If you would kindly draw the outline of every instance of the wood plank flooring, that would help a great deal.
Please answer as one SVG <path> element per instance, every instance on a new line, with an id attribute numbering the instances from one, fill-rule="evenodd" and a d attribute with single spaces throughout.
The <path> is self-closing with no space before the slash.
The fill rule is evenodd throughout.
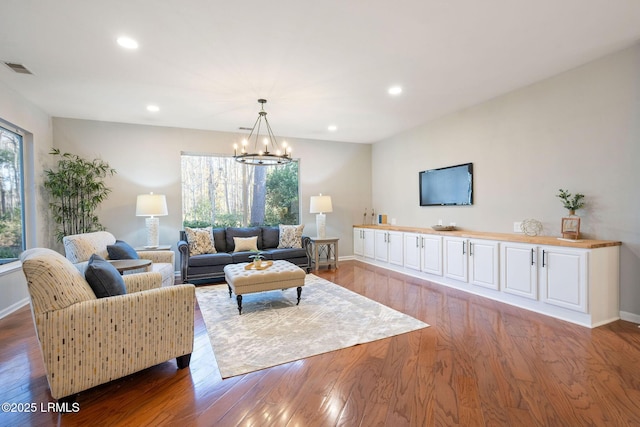
<path id="1" fill-rule="evenodd" d="M 640 330 L 632 323 L 620 321 L 592 330 L 355 261 L 346 261 L 336 270 L 319 271 L 318 275 L 430 324 L 430 328 L 305 359 L 221 381 L 200 311 L 196 310 L 194 351 L 189 369 L 177 370 L 173 360 L 79 394 L 80 412 L 63 414 L 52 412 L 0 413 L 0 426 L 36 425 L 173 426 L 511 426 L 640 426 Z M 0 402 L 45 404 L 52 402 L 30 312 L 26 307 L 0 320 Z"/>

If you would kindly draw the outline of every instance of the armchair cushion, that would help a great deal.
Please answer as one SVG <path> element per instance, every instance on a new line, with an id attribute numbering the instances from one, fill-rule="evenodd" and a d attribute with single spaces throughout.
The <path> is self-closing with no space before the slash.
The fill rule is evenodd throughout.
<path id="1" fill-rule="evenodd" d="M 98 255 L 93 253 L 88 263 L 85 273 L 85 277 L 95 294 L 97 298 L 101 298 L 126 294 L 126 287 L 123 278 L 113 265 Z"/>
<path id="2" fill-rule="evenodd" d="M 121 240 L 117 240 L 113 245 L 108 245 L 107 248 L 109 259 L 115 260 L 124 259 L 138 259 L 140 258 L 136 250 L 131 246 L 127 243 Z"/>

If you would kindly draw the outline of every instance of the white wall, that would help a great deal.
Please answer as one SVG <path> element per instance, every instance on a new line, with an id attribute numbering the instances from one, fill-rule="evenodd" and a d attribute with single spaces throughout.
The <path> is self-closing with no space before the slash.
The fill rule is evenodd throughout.
<path id="1" fill-rule="evenodd" d="M 42 246 L 47 239 L 48 230 L 46 222 L 39 221 L 35 213 L 47 210 L 38 192 L 42 182 L 41 171 L 45 168 L 42 162 L 46 160 L 47 153 L 52 145 L 52 136 L 51 121 L 48 115 L 34 106 L 20 95 L 0 83 L 0 119 L 14 129 L 22 131 L 25 135 L 23 142 L 25 169 L 24 173 L 26 225 L 25 235 L 28 247 Z M 28 301 L 28 295 L 25 278 L 18 262 L 0 267 L 0 318 L 18 308 Z"/>
<path id="2" fill-rule="evenodd" d="M 172 244 L 175 251 L 182 223 L 181 210 L 181 171 L 180 158 L 181 152 L 202 153 L 232 154 L 236 135 L 228 133 L 81 120 L 53 118 L 53 131 L 55 146 L 64 152 L 70 152 L 88 158 L 100 157 L 117 170 L 117 175 L 106 181 L 113 191 L 98 213 L 103 225 L 116 236 L 134 245 L 143 245 L 146 240 L 144 218 L 135 216 L 136 195 L 151 191 L 167 195 L 169 216 L 160 218 L 160 244 Z M 293 156 L 300 159 L 301 221 L 305 226 L 304 235 L 315 235 L 315 215 L 309 213 L 309 197 L 321 193 L 332 197 L 334 211 L 327 214 L 327 234 L 340 237 L 340 254 L 344 256 L 352 253 L 352 224 L 357 221 L 364 207 L 371 205 L 371 145 L 286 138 L 293 148 Z"/>
<path id="3" fill-rule="evenodd" d="M 567 213 L 555 196 L 560 188 L 585 194 L 587 206 L 579 212 L 585 237 L 621 241 L 621 311 L 640 317 L 640 45 L 631 48 L 541 82 L 423 125 L 375 144 L 372 151 L 373 203 L 378 212 L 397 218 L 398 224 L 427 227 L 442 219 L 445 224 L 455 222 L 463 229 L 483 231 L 513 232 L 513 222 L 533 217 L 543 222 L 546 235 L 559 235 L 560 218 Z M 420 207 L 418 201 L 418 171 L 452 165 L 474 162 L 474 205 L 469 207 Z"/>

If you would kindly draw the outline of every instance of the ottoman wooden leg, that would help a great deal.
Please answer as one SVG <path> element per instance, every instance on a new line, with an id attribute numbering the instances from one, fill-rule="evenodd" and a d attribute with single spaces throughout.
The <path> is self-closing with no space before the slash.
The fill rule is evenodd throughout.
<path id="1" fill-rule="evenodd" d="M 298 306 L 301 298 L 302 287 L 297 287 L 297 304 Z"/>
<path id="2" fill-rule="evenodd" d="M 228 285 L 229 296 L 231 299 L 232 295 L 232 290 L 230 286 L 231 285 Z"/>
<path id="3" fill-rule="evenodd" d="M 237 298 L 236 296 L 238 307 L 239 315 L 241 315 L 242 307 L 242 295 L 237 295 Z"/>

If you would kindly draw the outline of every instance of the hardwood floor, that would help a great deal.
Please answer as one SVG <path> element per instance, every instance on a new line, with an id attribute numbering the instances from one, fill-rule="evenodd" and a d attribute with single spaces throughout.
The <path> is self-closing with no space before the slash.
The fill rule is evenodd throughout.
<path id="1" fill-rule="evenodd" d="M 632 323 L 620 321 L 592 330 L 355 261 L 342 262 L 338 271 L 319 271 L 318 275 L 430 324 L 430 328 L 309 358 L 221 381 L 200 311 L 196 311 L 194 352 L 189 369 L 177 370 L 174 360 L 79 394 L 77 413 L 40 412 L 41 405 L 52 403 L 28 306 L 0 320 L 0 402 L 37 403 L 36 413 L 0 413 L 0 425 L 71 425 L 284 426 L 486 426 L 640 426 L 640 330 Z"/>

